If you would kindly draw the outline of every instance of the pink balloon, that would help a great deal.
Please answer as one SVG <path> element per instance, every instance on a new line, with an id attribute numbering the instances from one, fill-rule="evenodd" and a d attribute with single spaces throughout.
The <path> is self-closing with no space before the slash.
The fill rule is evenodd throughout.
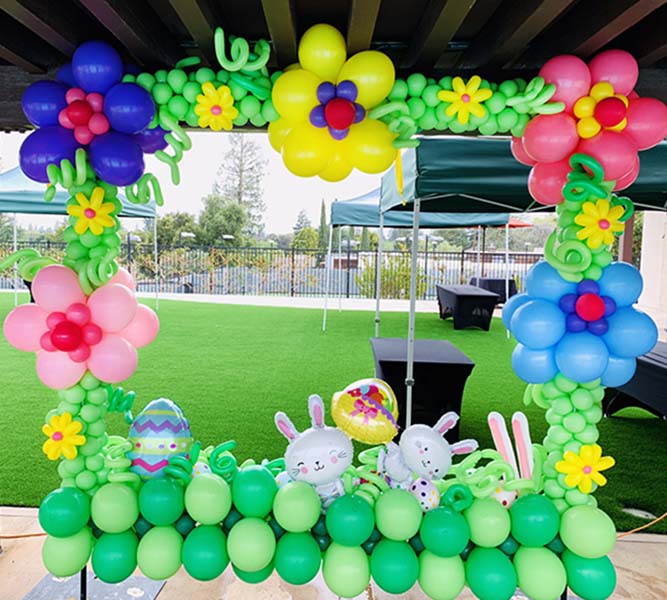
<path id="1" fill-rule="evenodd" d="M 636 144 L 639 150 L 644 150 L 655 146 L 667 136 L 667 106 L 662 102 L 654 98 L 645 97 L 630 100 L 626 115 L 628 122 L 623 133 L 631 137 Z"/>
<path id="2" fill-rule="evenodd" d="M 143 304 L 138 304 L 135 316 L 128 326 L 124 329 L 119 334 L 137 348 L 143 347 L 153 341 L 159 330 L 160 325 L 158 317 L 155 312 Z"/>
<path id="3" fill-rule="evenodd" d="M 88 300 L 88 308 L 90 309 L 92 322 L 107 332 L 118 332 L 129 324 L 135 316 L 137 305 L 133 292 L 123 285 L 109 283 L 95 290 Z"/>
<path id="4" fill-rule="evenodd" d="M 111 279 L 109 283 L 119 284 L 123 285 L 127 287 L 133 291 L 136 291 L 136 284 L 130 272 L 125 269 L 120 267 L 115 275 Z"/>
<path id="5" fill-rule="evenodd" d="M 533 166 L 537 162 L 529 156 L 526 152 L 521 138 L 513 136 L 511 140 L 511 150 L 512 154 L 516 160 L 522 164 L 529 166 Z"/>
<path id="6" fill-rule="evenodd" d="M 91 354 L 86 365 L 94 376 L 107 383 L 118 383 L 128 378 L 135 372 L 138 362 L 137 351 L 128 341 L 117 335 L 107 333 L 99 344 L 91 347 Z"/>
<path id="7" fill-rule="evenodd" d="M 561 161 L 550 163 L 539 163 L 532 168 L 528 178 L 528 188 L 531 195 L 538 203 L 545 205 L 556 205 L 563 202 L 562 191 L 563 187 L 567 181 L 567 175 L 572 169 L 566 159 Z"/>
<path id="8" fill-rule="evenodd" d="M 76 273 L 67 267 L 60 265 L 50 265 L 39 270 L 32 283 L 32 292 L 36 302 L 40 307 L 48 312 L 56 311 L 65 312 L 70 305 L 76 303 L 85 303 L 86 297 L 80 287 Z"/>
<path id="9" fill-rule="evenodd" d="M 49 387 L 55 389 L 64 389 L 75 385 L 83 376 L 86 370 L 86 362 L 77 363 L 71 360 L 67 353 L 57 351 L 51 352 L 40 350 L 37 354 L 36 370 L 39 377 L 42 382 Z"/>
<path id="10" fill-rule="evenodd" d="M 36 304 L 25 304 L 15 308 L 9 313 L 4 322 L 3 331 L 5 337 L 10 344 L 16 348 L 23 351 L 34 352 L 41 349 L 40 338 L 47 330 L 46 320 L 48 313 Z"/>
<path id="11" fill-rule="evenodd" d="M 575 120 L 571 116 L 564 113 L 550 115 L 539 115 L 531 120 L 525 128 L 522 140 L 526 154 L 537 162 L 553 163 L 568 157 L 575 149 L 579 141 Z"/>
<path id="12" fill-rule="evenodd" d="M 576 101 L 583 96 L 587 95 L 591 86 L 591 75 L 588 67 L 584 61 L 574 55 L 559 55 L 546 62 L 538 74 L 545 79 L 546 83 L 555 83 L 556 91 L 551 100 L 564 102 L 566 112 L 571 112 Z"/>
<path id="13" fill-rule="evenodd" d="M 581 140 L 577 150 L 594 158 L 602 165 L 605 175 L 604 180 L 615 180 L 626 175 L 637 159 L 637 149 L 630 137 L 618 132 L 603 130 L 592 138 Z"/>
<path id="14" fill-rule="evenodd" d="M 623 176 L 616 180 L 616 183 L 613 190 L 618 191 L 623 190 L 629 187 L 637 178 L 639 174 L 640 170 L 640 160 L 638 155 L 635 162 L 629 171 Z"/>
<path id="15" fill-rule="evenodd" d="M 637 62 L 629 52 L 622 50 L 608 50 L 599 54 L 592 59 L 589 64 L 592 84 L 602 81 L 608 82 L 612 84 L 615 93 L 623 95 L 628 95 L 633 89 L 637 83 L 639 71 Z"/>

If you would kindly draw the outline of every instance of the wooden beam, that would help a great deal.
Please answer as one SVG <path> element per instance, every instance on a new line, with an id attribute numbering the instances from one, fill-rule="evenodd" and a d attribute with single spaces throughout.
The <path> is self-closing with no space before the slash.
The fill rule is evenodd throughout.
<path id="1" fill-rule="evenodd" d="M 633 263 L 633 251 L 634 229 L 634 213 L 625 223 L 625 228 L 619 240 L 619 253 L 618 260 L 621 262 Z"/>
<path id="2" fill-rule="evenodd" d="M 463 68 L 477 68 L 487 65 L 505 66 L 522 53 L 527 45 L 544 30 L 574 2 L 574 0 L 515 0 L 500 6 L 476 37 L 458 65 Z"/>
<path id="3" fill-rule="evenodd" d="M 221 24 L 217 19 L 211 7 L 206 0 L 169 0 L 172 6 L 197 45 L 202 56 L 211 65 L 216 65 L 217 63 L 215 56 L 214 43 L 214 28 Z"/>
<path id="4" fill-rule="evenodd" d="M 292 0 L 262 0 L 262 7 L 267 25 L 279 66 L 283 68 L 297 61 L 298 57 L 297 35 L 296 28 L 296 20 L 293 2 Z"/>
<path id="5" fill-rule="evenodd" d="M 148 4 L 136 1 L 128 2 L 121 0 L 78 0 L 108 31 L 114 35 L 130 54 L 141 63 L 149 65 L 170 66 L 182 58 L 184 54 L 158 16 L 150 8 Z"/>
<path id="6" fill-rule="evenodd" d="M 446 49 L 477 0 L 431 0 L 427 6 L 420 20 L 407 52 L 402 62 L 404 68 L 412 67 L 417 64 L 424 68 L 431 68 Z"/>
<path id="7" fill-rule="evenodd" d="M 649 66 L 667 58 L 667 27 L 657 24 L 667 24 L 667 1 L 663 6 L 643 20 L 614 42 L 614 47 L 619 47 L 631 52 L 641 66 Z"/>
<path id="8" fill-rule="evenodd" d="M 13 50 L 5 45 L 4 38 L 0 43 L 0 59 L 1 59 L 29 73 L 36 74 L 45 73 L 46 69 L 34 63 L 30 60 L 18 54 Z"/>
<path id="9" fill-rule="evenodd" d="M 369 49 L 371 44 L 381 3 L 381 0 L 352 0 L 349 14 L 346 40 L 348 55 Z"/>

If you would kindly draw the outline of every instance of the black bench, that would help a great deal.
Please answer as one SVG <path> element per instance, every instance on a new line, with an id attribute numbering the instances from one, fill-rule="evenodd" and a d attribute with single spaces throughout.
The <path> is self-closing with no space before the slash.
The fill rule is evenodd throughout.
<path id="1" fill-rule="evenodd" d="M 478 287 L 494 293 L 498 294 L 499 298 L 498 302 L 503 304 L 510 298 L 518 293 L 516 282 L 513 278 L 506 279 L 500 278 L 474 277 L 470 279 L 470 285 Z M 506 298 L 506 291 L 509 292 Z"/>
<path id="2" fill-rule="evenodd" d="M 461 329 L 473 326 L 489 331 L 494 309 L 499 299 L 499 295 L 476 286 L 466 285 L 450 285 L 446 286 L 436 285 L 441 320 L 453 316 L 454 329 Z"/>

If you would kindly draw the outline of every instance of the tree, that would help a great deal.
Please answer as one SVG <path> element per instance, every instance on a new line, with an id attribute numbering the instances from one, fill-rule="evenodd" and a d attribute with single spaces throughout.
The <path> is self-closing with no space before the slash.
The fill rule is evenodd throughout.
<path id="1" fill-rule="evenodd" d="M 369 251 L 371 248 L 370 233 L 367 227 L 363 227 L 362 232 L 360 244 L 360 251 Z"/>
<path id="2" fill-rule="evenodd" d="M 293 228 L 293 231 L 295 235 L 302 230 L 306 228 L 311 228 L 311 223 L 309 219 L 305 210 L 301 210 L 298 215 L 296 222 Z"/>
<path id="3" fill-rule="evenodd" d="M 270 234 L 267 236 L 267 240 L 274 243 L 277 248 L 285 249 L 289 249 L 292 245 L 294 237 L 293 233 L 286 233 L 284 234 Z"/>
<path id="4" fill-rule="evenodd" d="M 320 223 L 318 231 L 318 245 L 317 247 L 321 250 L 327 250 L 328 246 L 329 230 L 329 226 L 327 222 L 326 208 L 324 200 L 322 200 L 321 207 L 320 219 Z"/>
<path id="5" fill-rule="evenodd" d="M 189 237 L 184 238 L 181 234 L 184 232 L 197 235 L 199 229 L 193 214 L 182 212 L 173 212 L 157 218 L 157 242 L 160 247 L 165 247 L 181 245 L 191 245 L 195 243 L 195 240 Z M 149 228 L 151 233 L 148 237 L 152 241 L 152 218 L 149 223 L 148 219 L 145 224 L 145 229 Z"/>
<path id="6" fill-rule="evenodd" d="M 223 244 L 237 246 L 241 245 L 243 241 L 243 231 L 247 224 L 247 217 L 246 208 L 232 200 L 213 194 L 203 198 L 204 208 L 199 216 L 198 243 L 211 246 Z M 224 240 L 223 235 L 233 236 L 232 240 Z"/>
<path id="7" fill-rule="evenodd" d="M 229 134 L 230 148 L 224 155 L 223 162 L 219 168 L 217 174 L 218 178 L 214 184 L 213 195 L 221 196 L 243 207 L 246 213 L 246 218 L 243 233 L 252 237 L 260 235 L 263 229 L 262 217 L 265 209 L 263 198 L 263 180 L 265 175 L 267 161 L 262 155 L 260 147 L 257 143 L 251 140 L 248 134 Z"/>
<path id="8" fill-rule="evenodd" d="M 13 239 L 13 224 L 11 218 L 4 214 L 0 214 L 0 241 L 5 242 L 11 242 Z"/>
<path id="9" fill-rule="evenodd" d="M 311 226 L 307 226 L 295 233 L 292 243 L 292 248 L 301 249 L 313 249 L 317 248 L 318 240 L 318 234 Z"/>

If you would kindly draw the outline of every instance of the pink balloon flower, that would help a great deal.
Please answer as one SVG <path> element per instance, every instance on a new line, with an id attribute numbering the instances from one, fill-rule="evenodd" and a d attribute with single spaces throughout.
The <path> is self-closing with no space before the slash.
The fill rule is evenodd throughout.
<path id="1" fill-rule="evenodd" d="M 65 389 L 77 383 L 87 370 L 104 382 L 117 383 L 131 376 L 137 368 L 137 348 L 147 345 L 155 338 L 159 329 L 159 321 L 156 314 L 148 307 L 138 304 L 132 290 L 124 284 L 110 282 L 99 288 L 87 297 L 81 289 L 75 272 L 63 265 L 50 265 L 40 270 L 33 281 L 32 288 L 35 303 L 22 305 L 12 310 L 4 321 L 4 334 L 10 344 L 22 351 L 37 352 L 37 374 L 45 385 L 55 389 Z"/>
<path id="2" fill-rule="evenodd" d="M 101 135 L 107 132 L 110 126 L 107 118 L 103 112 L 104 99 L 102 95 L 96 92 L 87 94 L 80 88 L 70 88 L 66 94 L 67 107 L 63 108 L 58 115 L 58 119 L 61 126 L 74 131 L 74 136 L 77 142 L 82 145 L 89 145 L 96 135 Z"/>

